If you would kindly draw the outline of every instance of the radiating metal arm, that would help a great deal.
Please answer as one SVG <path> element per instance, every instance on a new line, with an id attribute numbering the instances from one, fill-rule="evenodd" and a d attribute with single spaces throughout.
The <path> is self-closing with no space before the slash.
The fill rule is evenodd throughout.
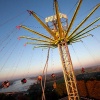
<path id="1" fill-rule="evenodd" d="M 70 23 L 66 34 L 65 37 L 67 36 L 71 29 L 76 17 L 78 13 L 80 7 L 82 3 L 82 0 L 79 0 L 79 2 L 75 11 Z"/>
<path id="2" fill-rule="evenodd" d="M 100 27 L 100 25 L 98 25 L 85 32 L 84 33 L 78 34 L 74 37 L 73 37 L 70 39 L 68 40 L 72 40 L 82 36 L 95 29 L 99 27 Z"/>
<path id="3" fill-rule="evenodd" d="M 38 41 L 48 43 L 52 43 L 54 42 L 43 40 L 39 39 L 30 37 L 24 36 L 20 36 L 20 38 L 26 38 L 26 39 Z"/>
<path id="4" fill-rule="evenodd" d="M 81 40 L 82 39 L 89 36 L 93 36 L 90 34 L 86 34 L 88 35 L 78 37 L 72 40 L 73 41 Z"/>
<path id="5" fill-rule="evenodd" d="M 70 44 L 78 42 L 81 42 L 81 40 L 77 40 L 70 42 Z"/>
<path id="6" fill-rule="evenodd" d="M 55 47 L 51 44 L 48 44 L 44 43 L 46 44 L 41 43 L 29 42 L 28 42 L 25 44 L 30 44 L 36 46 L 40 46 L 47 47 L 51 46 L 49 47 Z"/>
<path id="7" fill-rule="evenodd" d="M 46 49 L 49 48 L 56 48 L 53 46 L 34 46 L 33 49 L 36 48 L 42 48 Z"/>
<path id="8" fill-rule="evenodd" d="M 100 17 L 97 18 L 97 19 L 84 28 L 73 36 L 72 37 L 72 38 L 76 37 L 76 36 L 80 36 L 78 35 L 83 33 L 82 32 L 91 26 L 95 23 L 100 20 Z M 67 39 L 70 39 L 71 37 L 69 38 Z"/>
<path id="9" fill-rule="evenodd" d="M 84 24 L 87 20 L 96 10 L 96 8 L 97 10 L 99 6 L 100 8 L 100 4 L 96 5 L 96 7 L 89 13 L 91 14 L 87 14 L 89 15 L 78 25 L 69 37 L 70 38 L 74 35 L 77 30 Z"/>
<path id="10" fill-rule="evenodd" d="M 53 36 L 54 39 L 56 39 L 56 36 L 54 32 L 41 20 L 40 19 L 36 14 L 35 12 L 27 10 L 29 11 L 27 12 L 30 12 L 34 17 L 44 28 L 45 29 L 46 29 L 51 36 Z"/>
<path id="11" fill-rule="evenodd" d="M 37 45 L 51 45 L 53 44 L 43 43 L 45 44 L 38 42 L 26 42 L 26 44 Z"/>
<path id="12" fill-rule="evenodd" d="M 59 37 L 62 38 L 62 34 L 63 30 L 62 32 L 62 26 L 59 14 L 58 8 L 58 4 L 57 0 L 54 0 L 55 9 L 57 20 L 59 33 Z"/>
<path id="13" fill-rule="evenodd" d="M 21 27 L 37 35 L 42 37 L 51 41 L 52 41 L 54 40 L 42 34 L 31 29 L 26 27 L 26 26 L 21 25 L 20 27 Z"/>

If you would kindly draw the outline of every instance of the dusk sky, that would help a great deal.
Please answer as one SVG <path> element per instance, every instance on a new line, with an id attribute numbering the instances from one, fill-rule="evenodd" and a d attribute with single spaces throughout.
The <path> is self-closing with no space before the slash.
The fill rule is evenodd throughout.
<path id="1" fill-rule="evenodd" d="M 20 25 L 24 25 L 38 32 L 40 32 L 48 36 L 49 36 L 48 32 L 38 23 L 34 17 L 27 12 L 27 10 L 31 10 L 35 12 L 39 17 L 41 20 L 45 22 L 46 17 L 54 15 L 55 11 L 54 12 L 53 0 L 0 0 L 0 81 L 3 80 L 13 79 L 16 77 L 26 77 L 30 76 L 39 75 L 42 73 L 46 60 L 47 54 L 48 49 L 40 49 L 42 48 L 37 49 L 33 49 L 33 45 L 25 45 L 25 43 L 29 41 L 25 39 L 18 39 L 19 36 L 24 36 L 37 37 L 37 36 L 28 31 L 21 28 L 17 30 L 16 26 Z M 69 45 L 69 49 L 74 69 L 79 68 L 92 66 L 96 65 L 100 65 L 100 27 L 88 33 L 93 35 L 93 37 L 91 36 L 87 37 L 82 40 L 84 42 L 78 42 L 71 45 Z M 76 19 L 72 28 L 72 30 L 85 18 L 98 3 L 100 3 L 100 0 L 83 0 L 82 4 L 79 11 Z M 58 71 L 62 71 L 62 67 L 59 54 L 58 48 L 54 49 L 50 49 L 50 55 L 48 65 L 48 73 L 54 73 Z M 68 22 L 69 24 L 72 17 L 76 7 L 78 0 L 58 0 L 59 6 L 59 11 L 64 14 L 68 15 Z M 99 7 L 80 29 L 84 28 L 87 25 L 95 20 L 96 18 L 100 17 L 100 7 Z M 97 25 L 100 25 L 100 19 L 98 22 L 94 24 L 91 28 Z"/>

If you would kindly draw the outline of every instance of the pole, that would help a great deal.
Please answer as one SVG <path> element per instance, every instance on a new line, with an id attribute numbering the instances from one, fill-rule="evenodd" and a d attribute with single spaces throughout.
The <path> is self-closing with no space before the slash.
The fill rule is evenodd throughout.
<path id="1" fill-rule="evenodd" d="M 73 67 L 70 55 L 67 43 L 64 41 L 63 41 L 59 44 L 58 45 L 59 51 L 61 59 L 63 70 L 64 78 L 67 92 L 68 96 L 68 100 L 80 100 L 79 97 L 79 96 L 76 83 L 76 79 L 74 73 Z"/>

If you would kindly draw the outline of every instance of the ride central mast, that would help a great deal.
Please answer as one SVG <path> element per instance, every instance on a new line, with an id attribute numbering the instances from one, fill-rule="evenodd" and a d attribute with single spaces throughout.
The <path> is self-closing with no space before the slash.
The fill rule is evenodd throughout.
<path id="1" fill-rule="evenodd" d="M 94 27 L 90 28 L 93 24 L 100 20 L 100 17 L 97 18 L 92 22 L 83 28 L 81 30 L 80 28 L 100 6 L 100 4 L 96 5 L 92 11 L 84 18 L 74 30 L 71 30 L 72 27 L 76 17 L 78 13 L 78 11 L 81 5 L 82 1 L 83 0 L 79 0 L 79 1 L 76 8 L 72 18 L 68 26 L 68 19 L 66 15 L 59 12 L 58 8 L 58 4 L 57 0 L 54 0 L 55 14 L 56 15 L 45 18 L 45 23 L 37 16 L 35 12 L 28 10 L 29 14 L 31 14 L 43 27 L 50 35 L 51 36 L 47 36 L 41 33 L 37 32 L 36 31 L 26 27 L 27 26 L 22 25 L 18 26 L 25 29 L 35 34 L 40 37 L 42 38 L 36 38 L 24 36 L 20 36 L 20 38 L 24 38 L 34 41 L 32 42 L 27 42 L 27 44 L 31 44 L 35 47 L 33 48 L 57 48 L 58 46 L 61 59 L 63 70 L 64 78 L 66 86 L 68 96 L 68 100 L 80 100 L 77 88 L 76 78 L 75 77 L 72 63 L 68 47 L 68 45 L 74 43 L 82 41 L 80 40 L 88 36 L 91 36 L 91 34 L 89 34 L 89 32 L 99 27 L 100 27 L 100 25 L 98 25 Z"/>
<path id="2" fill-rule="evenodd" d="M 58 42 L 58 47 L 61 59 L 63 70 L 63 72 L 65 83 L 68 96 L 68 99 L 71 100 L 81 100 L 79 99 L 79 95 L 78 93 L 76 79 L 74 73 L 73 67 L 70 55 L 67 42 L 68 40 L 65 39 L 66 32 L 65 34 L 65 32 L 68 28 L 68 19 L 66 15 L 58 12 L 58 5 L 56 1 L 55 0 L 55 5 L 56 15 L 45 18 L 45 21 L 48 27 L 52 29 L 53 33 L 54 31 L 56 35 L 59 40 L 60 41 L 56 41 Z"/>
<path id="3" fill-rule="evenodd" d="M 67 42 L 66 42 L 67 40 L 63 38 L 60 38 L 60 36 L 65 37 L 66 34 L 64 32 L 66 28 L 67 30 L 68 26 L 68 22 L 67 22 L 68 20 L 66 15 L 61 13 L 58 14 L 60 15 L 57 14 L 58 12 L 55 14 L 57 15 L 51 16 L 46 18 L 45 21 L 47 25 L 47 26 L 51 28 L 54 33 L 55 31 L 55 33 L 57 37 L 58 39 L 59 37 L 59 41 L 56 42 L 58 42 L 58 46 L 61 59 L 63 70 L 64 78 L 67 91 L 68 97 L 69 100 L 79 100 L 79 97 L 76 83 L 76 79 L 74 73 L 73 67 L 70 55 Z M 59 32 L 60 34 L 60 35 L 58 34 Z M 58 16 L 58 20 L 57 19 Z M 63 23 L 63 27 L 62 25 Z M 60 30 L 59 28 L 60 26 Z"/>
<path id="4" fill-rule="evenodd" d="M 72 63 L 70 55 L 68 48 L 68 46 L 66 42 L 64 40 L 62 43 L 58 44 L 59 52 L 60 50 L 60 55 L 62 63 L 63 69 L 64 78 L 67 91 L 68 97 L 69 100 L 79 100 L 79 96 L 77 88 L 76 78 L 75 77 Z"/>

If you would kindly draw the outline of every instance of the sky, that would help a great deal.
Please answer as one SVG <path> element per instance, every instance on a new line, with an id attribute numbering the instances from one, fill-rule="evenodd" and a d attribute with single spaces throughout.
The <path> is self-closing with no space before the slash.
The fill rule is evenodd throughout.
<path id="1" fill-rule="evenodd" d="M 40 32 L 48 36 L 50 36 L 46 30 L 36 21 L 34 17 L 27 12 L 27 10 L 31 10 L 35 12 L 44 23 L 46 17 L 54 15 L 55 11 L 54 12 L 53 0 L 41 0 L 43 1 L 37 0 L 23 0 L 25 1 L 19 0 L 0 0 L 0 81 L 4 80 L 13 79 L 17 77 L 26 77 L 40 75 L 42 72 L 46 62 L 48 49 L 40 49 L 42 48 L 37 49 L 33 49 L 33 45 L 24 45 L 24 44 L 29 41 L 25 39 L 18 39 L 19 36 L 24 36 L 37 37 L 37 36 L 28 31 L 21 28 L 17 30 L 16 26 L 20 25 L 24 25 L 38 32 Z M 88 37 L 81 40 L 84 42 L 78 42 L 71 45 L 69 45 L 69 49 L 74 69 L 85 67 L 93 66 L 96 65 L 100 65 L 100 27 L 90 32 L 93 36 L 94 37 Z M 72 28 L 72 30 L 82 21 L 97 4 L 100 3 L 100 0 L 89 0 L 83 0 L 82 4 L 79 11 L 76 19 Z M 54 49 L 50 49 L 50 53 L 48 65 L 48 73 L 54 73 L 58 71 L 62 71 L 62 67 L 59 53 L 58 48 Z M 76 2 L 77 4 L 78 0 L 58 0 L 59 7 L 59 11 L 64 14 L 68 15 L 68 22 L 69 24 L 72 17 L 76 7 Z M 94 13 L 86 22 L 81 28 L 82 29 L 83 28 L 94 20 L 98 17 L 100 17 L 100 8 L 98 8 Z M 100 21 L 99 21 L 92 26 L 93 27 L 99 24 L 100 26 Z"/>

